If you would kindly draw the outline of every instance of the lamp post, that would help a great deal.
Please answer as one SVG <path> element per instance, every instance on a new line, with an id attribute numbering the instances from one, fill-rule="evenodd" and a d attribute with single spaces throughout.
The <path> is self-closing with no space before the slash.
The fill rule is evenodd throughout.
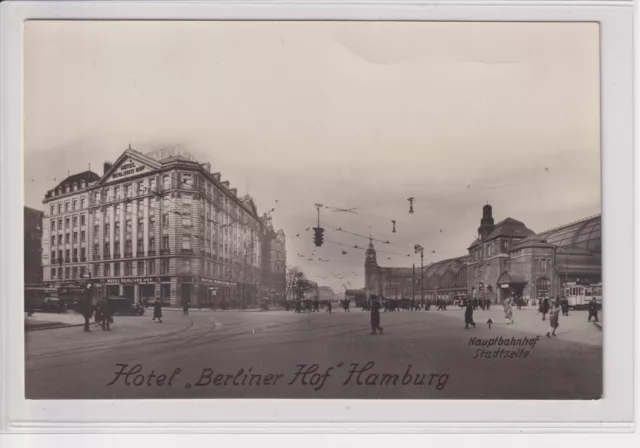
<path id="1" fill-rule="evenodd" d="M 421 259 L 421 282 L 420 280 L 421 286 L 421 302 L 424 301 L 424 290 L 423 283 L 424 271 L 423 267 L 424 249 L 421 245 L 416 244 L 414 247 L 415 253 L 420 253 Z"/>

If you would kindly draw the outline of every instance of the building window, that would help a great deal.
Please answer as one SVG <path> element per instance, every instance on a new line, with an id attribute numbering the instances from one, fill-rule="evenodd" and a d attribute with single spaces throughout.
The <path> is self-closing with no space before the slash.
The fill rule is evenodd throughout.
<path id="1" fill-rule="evenodd" d="M 132 223 L 130 219 L 126 221 L 126 230 L 127 238 L 131 238 L 132 227 Z"/>
<path id="2" fill-rule="evenodd" d="M 83 267 L 80 267 L 80 278 L 84 278 L 85 274 L 86 267 L 85 269 L 84 265 Z"/>
<path id="3" fill-rule="evenodd" d="M 56 222 L 55 220 L 51 220 L 51 230 L 54 231 L 56 230 Z"/>
<path id="4" fill-rule="evenodd" d="M 56 237 L 57 236 L 53 235 L 51 237 L 51 244 L 54 245 L 56 244 Z"/>
<path id="5" fill-rule="evenodd" d="M 99 232 L 99 227 L 100 226 L 96 225 L 94 227 L 94 235 L 92 235 L 96 238 L 98 238 Z"/>
<path id="6" fill-rule="evenodd" d="M 69 279 L 70 277 L 70 269 L 71 268 L 67 267 L 65 269 L 65 279 Z"/>
<path id="7" fill-rule="evenodd" d="M 149 238 L 149 245 L 148 250 L 150 251 L 154 251 L 156 250 L 155 245 L 155 238 Z"/>
<path id="8" fill-rule="evenodd" d="M 74 216 L 73 219 L 73 226 L 74 228 L 78 226 L 78 220 L 77 216 Z"/>
<path id="9" fill-rule="evenodd" d="M 111 276 L 111 264 L 109 263 L 105 263 L 104 266 L 104 276 L 107 277 Z"/>
<path id="10" fill-rule="evenodd" d="M 56 278 L 56 268 L 51 268 L 51 278 L 54 279 Z"/>
<path id="11" fill-rule="evenodd" d="M 99 275 L 99 264 L 94 264 L 93 267 L 93 277 L 98 277 Z"/>
<path id="12" fill-rule="evenodd" d="M 187 216 L 182 218 L 182 223 L 183 227 L 190 228 L 191 228 L 192 224 L 191 222 L 191 218 Z"/>
<path id="13" fill-rule="evenodd" d="M 69 218 L 65 218 L 65 228 L 70 228 L 70 220 Z"/>
<path id="14" fill-rule="evenodd" d="M 125 243 L 125 254 L 130 255 L 132 254 L 132 242 L 131 240 L 127 240 Z"/>
<path id="15" fill-rule="evenodd" d="M 50 214 L 52 217 L 55 213 L 55 207 L 56 206 L 52 205 L 50 207 Z"/>
<path id="16" fill-rule="evenodd" d="M 110 257 L 110 245 L 109 243 L 105 243 L 104 246 L 104 254 L 105 258 L 108 257 Z"/>
<path id="17" fill-rule="evenodd" d="M 75 211 L 77 210 L 77 200 L 73 200 L 72 205 L 72 210 Z"/>
<path id="18" fill-rule="evenodd" d="M 78 241 L 78 232 L 73 232 L 73 243 L 77 243 Z"/>
<path id="19" fill-rule="evenodd" d="M 119 239 L 120 231 L 120 224 L 119 222 L 115 222 L 114 227 L 114 233 L 117 239 L 118 237 Z"/>
<path id="20" fill-rule="evenodd" d="M 78 250 L 79 249 L 75 248 L 73 250 L 73 261 L 76 262 L 78 261 Z"/>
<path id="21" fill-rule="evenodd" d="M 62 213 L 62 205 L 60 202 L 58 205 L 58 214 Z"/>
<path id="22" fill-rule="evenodd" d="M 86 216 L 84 215 L 83 214 L 80 218 L 80 224 L 81 226 L 85 226 L 86 224 Z"/>
<path id="23" fill-rule="evenodd" d="M 183 260 L 183 272 L 187 274 L 190 274 L 191 272 L 191 260 L 189 259 L 185 259 L 187 260 Z"/>
<path id="24" fill-rule="evenodd" d="M 151 178 L 150 180 L 149 178 L 149 186 L 150 192 L 155 192 L 156 186 L 156 180 L 155 178 Z"/>
<path id="25" fill-rule="evenodd" d="M 104 231 L 106 235 L 104 236 L 109 236 L 110 234 L 110 223 L 105 223 L 104 230 Z"/>
<path id="26" fill-rule="evenodd" d="M 162 215 L 162 224 L 163 228 L 168 228 L 169 226 L 169 215 L 170 214 L 166 213 Z"/>
<path id="27" fill-rule="evenodd" d="M 68 212 L 70 208 L 70 204 L 71 203 L 67 202 L 65 204 L 65 212 Z"/>
<path id="28" fill-rule="evenodd" d="M 62 263 L 63 259 L 63 254 L 62 250 L 59 250 L 58 253 L 58 262 L 61 263 Z"/>
<path id="29" fill-rule="evenodd" d="M 81 242 L 86 242 L 86 231 L 82 230 L 84 231 L 81 231 Z"/>
<path id="30" fill-rule="evenodd" d="M 77 278 L 78 274 L 78 270 L 77 267 L 73 267 L 72 270 L 72 277 L 73 279 Z"/>
<path id="31" fill-rule="evenodd" d="M 163 189 L 165 190 L 169 190 L 171 187 L 170 176 L 168 175 L 164 175 L 163 178 Z"/>
<path id="32" fill-rule="evenodd" d="M 142 217 L 144 213 L 143 209 L 144 205 L 144 201 L 142 200 L 138 200 L 137 207 L 137 214 L 142 220 Z"/>
<path id="33" fill-rule="evenodd" d="M 169 250 L 169 236 L 163 236 L 162 239 L 162 249 L 165 250 Z"/>
<path id="34" fill-rule="evenodd" d="M 129 276 L 133 275 L 132 268 L 132 262 L 125 262 L 125 270 L 124 274 L 125 276 Z"/>
<path id="35" fill-rule="evenodd" d="M 136 275 L 140 276 L 144 276 L 145 274 L 144 269 L 144 265 L 145 265 L 144 261 L 138 261 L 137 264 L 137 270 Z"/>
<path id="36" fill-rule="evenodd" d="M 182 174 L 182 188 L 188 190 L 193 189 L 193 179 L 191 174 Z"/>
<path id="37" fill-rule="evenodd" d="M 155 273 L 155 260 L 149 260 L 147 265 L 148 269 L 148 275 L 154 275 Z"/>
<path id="38" fill-rule="evenodd" d="M 163 259 L 162 262 L 162 274 L 168 274 L 169 272 L 169 260 L 167 259 Z"/>
<path id="39" fill-rule="evenodd" d="M 65 243 L 68 243 L 66 244 L 70 243 L 70 233 L 66 233 L 65 238 Z"/>
<path id="40" fill-rule="evenodd" d="M 144 185 L 143 181 L 139 181 L 137 184 L 137 195 L 140 196 L 145 194 L 144 189 Z"/>
<path id="41" fill-rule="evenodd" d="M 190 250 L 191 248 L 191 240 L 190 235 L 183 235 L 182 248 L 184 250 Z"/>
<path id="42" fill-rule="evenodd" d="M 120 276 L 120 264 L 121 263 L 118 262 L 114 263 L 114 276 Z"/>
<path id="43" fill-rule="evenodd" d="M 137 251 L 138 255 L 141 255 L 143 253 L 144 249 L 144 240 L 142 239 L 138 239 L 137 242 Z"/>
<path id="44" fill-rule="evenodd" d="M 140 218 L 138 219 L 137 232 L 140 237 L 143 234 L 144 230 L 144 223 L 143 218 Z"/>
<path id="45" fill-rule="evenodd" d="M 81 209 L 84 209 L 86 206 L 86 200 L 85 198 L 81 198 L 80 202 L 81 206 Z"/>
<path id="46" fill-rule="evenodd" d="M 56 254 L 55 250 L 52 250 L 51 253 L 51 262 L 53 265 L 56 261 Z"/>
<path id="47" fill-rule="evenodd" d="M 126 198 L 130 198 L 133 196 L 132 185 L 133 184 L 129 184 L 125 185 L 125 196 Z"/>
<path id="48" fill-rule="evenodd" d="M 114 195 L 116 200 L 120 199 L 120 187 L 114 187 Z"/>
<path id="49" fill-rule="evenodd" d="M 84 248 L 81 248 L 81 261 L 85 261 L 86 259 L 86 248 L 82 247 Z"/>

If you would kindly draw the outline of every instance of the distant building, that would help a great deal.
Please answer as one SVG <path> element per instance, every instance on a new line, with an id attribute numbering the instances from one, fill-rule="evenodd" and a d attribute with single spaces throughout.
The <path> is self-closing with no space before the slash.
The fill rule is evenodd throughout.
<path id="1" fill-rule="evenodd" d="M 327 286 L 319 286 L 318 288 L 319 300 L 322 301 L 329 301 L 334 302 L 338 300 L 339 300 L 338 295 L 334 292 L 332 288 Z"/>
<path id="2" fill-rule="evenodd" d="M 271 219 L 265 214 L 262 219 L 263 229 L 263 233 L 261 237 L 262 251 L 262 278 L 261 287 L 263 296 L 275 300 L 284 298 L 286 291 L 286 238 L 282 228 L 276 231 L 273 226 Z"/>
<path id="3" fill-rule="evenodd" d="M 42 250 L 43 220 L 44 212 L 27 207 L 24 207 L 24 285 L 37 285 L 41 284 L 43 280 L 42 269 Z"/>
<path id="4" fill-rule="evenodd" d="M 382 267 L 378 265 L 374 245 L 370 240 L 365 260 L 365 290 L 367 294 L 377 294 L 389 298 L 441 299 L 451 301 L 458 296 L 483 297 L 499 302 L 512 294 L 531 301 L 545 296 L 558 297 L 562 295 L 565 284 L 573 283 L 596 284 L 601 282 L 601 219 L 599 215 L 562 226 L 537 234 L 520 221 L 509 218 L 494 224 L 491 205 L 485 205 L 476 240 L 469 246 L 467 255 L 428 264 L 421 273 L 420 266 L 408 268 Z"/>

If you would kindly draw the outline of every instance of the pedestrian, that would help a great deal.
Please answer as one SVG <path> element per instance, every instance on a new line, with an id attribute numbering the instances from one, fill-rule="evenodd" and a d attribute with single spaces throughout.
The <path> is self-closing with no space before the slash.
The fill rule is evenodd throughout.
<path id="1" fill-rule="evenodd" d="M 487 311 L 490 310 L 491 300 L 490 298 L 486 298 L 485 301 L 485 308 Z"/>
<path id="2" fill-rule="evenodd" d="M 542 315 L 542 321 L 546 321 L 546 315 L 549 311 L 549 301 L 547 297 L 544 297 L 542 301 L 541 302 L 540 308 L 540 312 Z"/>
<path id="3" fill-rule="evenodd" d="M 591 302 L 589 304 L 588 309 L 589 313 L 588 322 L 591 322 L 591 318 L 594 318 L 594 322 L 599 322 L 598 317 L 598 306 L 597 301 L 595 297 L 593 297 Z"/>
<path id="4" fill-rule="evenodd" d="M 162 317 L 162 305 L 159 299 L 157 297 L 156 299 L 153 306 L 153 315 L 152 322 L 156 322 L 156 318 L 161 324 L 163 322 Z"/>
<path id="5" fill-rule="evenodd" d="M 380 325 L 380 304 L 376 296 L 372 294 L 371 299 L 371 313 L 370 311 L 371 320 L 370 321 L 372 330 L 371 335 L 376 335 L 378 331 L 381 335 L 383 333 L 383 329 Z"/>
<path id="6" fill-rule="evenodd" d="M 302 311 L 302 305 L 300 300 L 296 300 L 295 305 L 295 310 L 293 310 L 297 313 L 301 313 Z"/>
<path id="7" fill-rule="evenodd" d="M 569 303 L 567 298 L 563 296 L 562 299 L 561 304 L 561 308 L 563 316 L 568 316 L 569 314 Z"/>
<path id="8" fill-rule="evenodd" d="M 99 303 L 99 307 L 102 317 L 102 328 L 104 332 L 106 330 L 110 331 L 111 315 L 110 308 L 108 302 L 106 298 L 102 298 Z"/>
<path id="9" fill-rule="evenodd" d="M 505 318 L 507 321 L 507 326 L 508 324 L 512 324 L 514 323 L 513 318 L 512 305 L 511 300 L 512 299 L 508 298 L 504 301 L 504 314 Z"/>
<path id="10" fill-rule="evenodd" d="M 519 295 L 516 299 L 517 310 L 521 311 L 520 310 L 522 309 L 522 297 L 520 296 Z"/>
<path id="11" fill-rule="evenodd" d="M 478 300 L 479 299 L 475 298 L 473 300 L 473 310 L 477 310 L 478 308 Z"/>
<path id="12" fill-rule="evenodd" d="M 472 301 L 467 301 L 465 312 L 465 329 L 468 329 L 471 324 L 475 329 L 476 325 L 473 319 L 473 315 L 474 309 Z"/>
<path id="13" fill-rule="evenodd" d="M 93 307 L 94 315 L 95 315 L 94 322 L 96 327 L 100 326 L 102 323 L 102 319 L 103 319 L 101 310 L 100 309 L 99 303 L 98 303 Z"/>
<path id="14" fill-rule="evenodd" d="M 189 311 L 189 307 L 190 303 L 188 300 L 184 302 L 183 307 L 183 313 L 184 315 L 188 315 Z"/>
<path id="15" fill-rule="evenodd" d="M 327 308 L 325 312 L 329 312 L 329 314 L 332 314 L 332 305 L 331 301 L 327 301 Z"/>
<path id="16" fill-rule="evenodd" d="M 90 296 L 84 298 L 83 302 L 83 308 L 84 326 L 84 331 L 86 332 L 90 332 L 90 326 L 89 322 L 93 315 L 93 310 L 92 301 Z"/>
<path id="17" fill-rule="evenodd" d="M 556 336 L 556 330 L 559 325 L 559 318 L 560 308 L 559 303 L 556 299 L 549 314 L 550 327 L 546 335 L 550 339 L 551 335 Z"/>
<path id="18" fill-rule="evenodd" d="M 319 300 L 316 298 L 313 303 L 313 311 L 315 312 L 319 312 Z"/>

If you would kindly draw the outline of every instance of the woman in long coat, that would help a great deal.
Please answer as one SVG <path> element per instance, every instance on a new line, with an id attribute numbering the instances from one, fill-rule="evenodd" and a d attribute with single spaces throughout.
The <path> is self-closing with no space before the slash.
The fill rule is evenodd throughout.
<path id="1" fill-rule="evenodd" d="M 549 313 L 549 302 L 548 298 L 544 297 L 542 301 L 540 307 L 540 312 L 542 315 L 542 320 L 545 321 L 546 319 L 546 314 Z"/>
<path id="2" fill-rule="evenodd" d="M 551 335 L 556 336 L 556 330 L 559 326 L 559 317 L 560 309 L 559 304 L 556 300 L 549 314 L 550 318 L 550 327 L 546 335 L 547 337 L 551 337 Z"/>
<path id="3" fill-rule="evenodd" d="M 380 325 L 380 305 L 379 301 L 376 296 L 371 296 L 371 312 L 370 310 L 371 321 L 372 335 L 376 335 L 378 330 L 382 334 L 384 329 Z"/>
<path id="4" fill-rule="evenodd" d="M 153 317 L 152 321 L 155 321 L 157 318 L 161 324 L 162 322 L 162 305 L 158 298 L 156 300 L 153 307 L 154 310 Z"/>
<path id="5" fill-rule="evenodd" d="M 513 316 L 511 299 L 507 298 L 504 302 L 504 311 L 505 319 L 508 321 L 507 324 L 513 324 Z"/>

